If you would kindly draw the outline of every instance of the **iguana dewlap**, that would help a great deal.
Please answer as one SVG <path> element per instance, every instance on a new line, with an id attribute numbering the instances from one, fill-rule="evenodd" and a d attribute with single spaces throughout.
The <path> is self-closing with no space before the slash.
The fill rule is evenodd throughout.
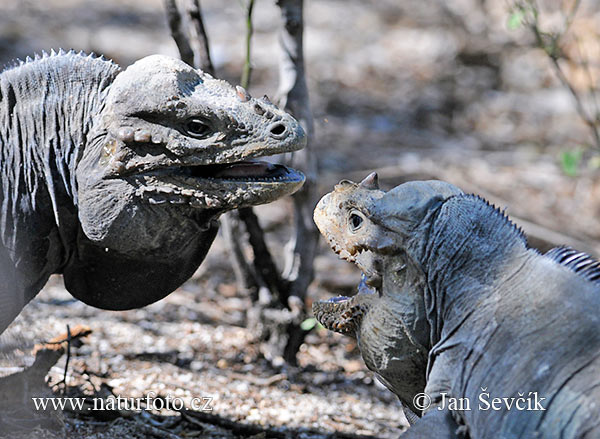
<path id="1" fill-rule="evenodd" d="M 299 150 L 306 144 L 305 134 L 298 122 L 265 99 L 254 99 L 242 88 L 235 88 L 175 59 L 157 55 L 143 58 L 125 70 L 103 58 L 61 51 L 16 65 L 0 73 L 0 333 L 12 321 L 26 303 L 34 297 L 52 273 L 62 273 L 70 294 L 91 305 L 107 309 L 125 309 L 143 306 L 163 298 L 191 276 L 203 260 L 215 236 L 218 216 L 226 210 L 270 202 L 297 190 L 305 180 L 302 174 L 283 166 L 250 160 L 258 157 Z"/>
<path id="2" fill-rule="evenodd" d="M 374 174 L 360 184 L 344 181 L 322 198 L 315 211 L 315 222 L 336 253 L 360 266 L 373 293 L 315 303 L 312 309 L 320 322 L 330 329 L 357 335 L 361 353 L 366 362 L 407 405 L 421 414 L 411 403 L 418 392 L 425 392 L 433 403 L 403 437 L 455 438 L 457 429 L 470 438 L 599 438 L 600 432 L 600 264 L 588 256 L 568 248 L 557 248 L 543 255 L 527 247 L 524 235 L 504 214 L 479 197 L 465 194 L 453 185 L 437 181 L 408 182 L 387 192 L 379 189 Z M 462 397 L 463 405 L 450 406 L 448 402 Z M 495 398 L 508 398 L 498 403 L 493 410 L 490 402 Z"/>

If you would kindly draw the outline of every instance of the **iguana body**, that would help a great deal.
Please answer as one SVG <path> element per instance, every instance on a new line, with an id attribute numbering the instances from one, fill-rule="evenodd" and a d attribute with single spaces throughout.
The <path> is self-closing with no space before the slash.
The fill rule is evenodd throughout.
<path id="1" fill-rule="evenodd" d="M 395 316 L 360 340 L 361 353 L 374 351 L 385 357 L 392 348 L 415 354 L 425 347 L 429 361 L 416 364 L 396 361 L 393 372 L 397 378 L 419 367 L 426 376 L 425 393 L 431 397 L 433 404 L 407 433 L 406 437 L 456 437 L 457 428 L 470 438 L 600 438 L 600 287 L 600 264 L 587 256 L 569 249 L 555 249 L 545 255 L 527 247 L 523 234 L 500 212 L 479 197 L 464 194 L 458 189 L 443 182 L 410 182 L 386 192 L 379 190 L 371 178 L 360 185 L 345 181 L 321 200 L 315 212 L 315 222 L 337 251 L 363 268 L 368 280 L 378 291 L 374 298 L 335 299 L 342 314 L 325 301 L 313 306 L 317 317 L 332 329 L 350 326 L 344 315 L 348 308 L 368 301 L 372 303 L 352 325 L 360 330 L 371 313 L 380 314 L 382 309 Z M 509 410 L 501 400 L 492 410 L 491 401 L 495 398 L 521 398 L 519 409 L 513 403 Z M 471 406 L 449 406 L 451 398 L 464 398 Z M 405 384 L 401 400 L 411 399 Z M 388 321 L 396 319 L 400 322 L 391 327 Z M 393 326 L 403 328 L 398 337 Z"/>
<path id="2" fill-rule="evenodd" d="M 303 175 L 282 166 L 242 160 L 300 149 L 305 143 L 305 133 L 294 119 L 265 100 L 255 100 L 246 93 L 172 58 L 157 55 L 142 59 L 125 70 L 105 59 L 63 51 L 24 62 L 0 73 L 0 333 L 12 321 L 26 303 L 34 297 L 52 273 L 62 273 L 69 293 L 91 305 L 107 309 L 125 309 L 143 306 L 163 298 L 190 277 L 203 260 L 219 228 L 216 219 L 224 211 L 244 206 L 266 203 L 297 190 L 303 182 Z"/>

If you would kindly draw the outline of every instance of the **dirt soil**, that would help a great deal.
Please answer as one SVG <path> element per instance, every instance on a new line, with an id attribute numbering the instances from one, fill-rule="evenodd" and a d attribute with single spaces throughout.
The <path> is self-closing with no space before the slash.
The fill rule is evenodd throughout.
<path id="1" fill-rule="evenodd" d="M 544 53 L 531 47 L 532 38 L 525 29 L 508 30 L 505 2 L 479 0 L 397 1 L 322 0 L 306 2 L 306 60 L 317 136 L 312 146 L 319 159 L 319 192 L 326 193 L 341 178 L 360 179 L 373 169 L 379 170 L 383 186 L 388 188 L 410 179 L 441 178 L 483 195 L 509 211 L 541 247 L 568 242 L 596 255 L 600 254 L 600 178 L 589 133 L 577 115 L 572 97 L 556 78 Z M 4 438 L 237 437 L 397 437 L 407 425 L 395 397 L 376 382 L 361 360 L 353 340 L 321 330 L 312 331 L 300 349 L 298 367 L 285 366 L 278 358 L 267 361 L 254 334 L 245 328 L 250 299 L 236 288 L 225 244 L 220 236 L 195 276 L 169 297 L 143 309 L 124 312 L 98 311 L 71 298 L 57 275 L 1 338 L 19 342 L 13 351 L 2 353 L 0 373 L 7 376 L 33 363 L 32 346 L 65 332 L 67 325 L 85 324 L 94 331 L 81 347 L 72 347 L 67 370 L 68 395 L 143 397 L 153 391 L 157 397 L 182 398 L 188 405 L 192 398 L 206 398 L 212 410 L 195 413 L 166 410 L 48 413 L 43 425 L 32 431 L 6 434 Z M 178 54 L 167 29 L 160 0 L 96 1 L 88 0 L 0 1 L 0 64 L 58 46 L 102 53 L 124 66 L 151 53 Z M 242 65 L 244 22 L 239 2 L 204 0 L 202 5 L 218 75 L 237 84 Z M 273 2 L 259 1 L 256 6 L 252 93 L 274 95 L 277 87 L 277 9 Z M 351 294 L 360 277 L 354 267 L 338 259 L 323 243 L 315 264 L 317 277 L 310 289 L 309 302 L 333 294 Z M 280 252 L 289 234 L 291 204 L 285 200 L 257 209 L 275 252 Z M 564 174 L 558 159 L 563 152 L 581 150 L 584 158 L 575 179 Z M 51 384 L 63 380 L 66 355 L 49 372 Z M 599 17 L 584 0 L 582 26 L 597 23 Z M 5 415 L 0 417 L 2 425 L 18 424 L 19 418 Z"/>

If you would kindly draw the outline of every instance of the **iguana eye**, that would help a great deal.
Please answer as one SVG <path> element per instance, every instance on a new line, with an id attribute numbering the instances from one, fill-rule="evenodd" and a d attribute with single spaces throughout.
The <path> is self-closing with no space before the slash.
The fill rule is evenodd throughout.
<path id="1" fill-rule="evenodd" d="M 364 219 L 363 215 L 358 212 L 355 211 L 350 214 L 349 219 L 349 226 L 352 232 L 355 232 L 361 228 L 364 221 Z"/>
<path id="2" fill-rule="evenodd" d="M 197 138 L 201 138 L 205 136 L 209 133 L 210 129 L 208 125 L 201 120 L 196 118 L 192 118 L 187 121 L 185 125 L 185 129 L 186 133 L 193 137 Z"/>

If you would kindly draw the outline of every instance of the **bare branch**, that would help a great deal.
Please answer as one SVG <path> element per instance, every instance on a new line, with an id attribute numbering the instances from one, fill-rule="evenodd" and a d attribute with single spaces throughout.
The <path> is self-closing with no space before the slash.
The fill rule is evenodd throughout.
<path id="1" fill-rule="evenodd" d="M 228 244 L 229 250 L 231 254 L 231 261 L 238 286 L 242 289 L 252 291 L 255 296 L 253 300 L 257 297 L 259 285 L 258 280 L 244 254 L 241 243 L 242 239 L 242 233 L 239 214 L 235 211 L 225 213 L 221 218 L 221 228 L 225 239 Z"/>
<path id="2" fill-rule="evenodd" d="M 313 120 L 306 83 L 303 50 L 303 0 L 276 0 L 281 12 L 281 21 L 279 33 L 280 53 L 278 103 L 297 118 L 306 130 L 308 137 L 307 145 L 304 150 L 291 154 L 290 165 L 303 171 L 306 176 L 306 181 L 302 189 L 292 196 L 294 204 L 294 226 L 295 235 L 288 245 L 285 270 L 283 276 L 290 284 L 287 306 L 292 302 L 303 305 L 308 287 L 314 277 L 313 261 L 315 257 L 319 235 L 312 220 L 312 211 L 316 201 L 316 179 L 317 165 L 315 156 L 312 151 L 311 140 L 314 130 Z M 288 338 L 282 356 L 288 363 L 295 364 L 297 352 L 304 339 L 306 333 L 299 325 L 306 316 L 302 305 L 302 311 L 298 313 L 287 329 Z"/>
<path id="3" fill-rule="evenodd" d="M 557 58 L 551 56 L 551 60 L 558 78 L 561 82 L 569 91 L 573 97 L 575 102 L 577 112 L 582 120 L 588 127 L 594 139 L 596 146 L 600 149 L 600 135 L 599 128 L 595 120 L 591 118 L 583 105 L 583 100 L 577 91 L 568 79 L 562 69 Z"/>
<path id="4" fill-rule="evenodd" d="M 266 244 L 263 231 L 252 208 L 244 208 L 238 210 L 240 219 L 244 222 L 249 235 L 249 241 L 254 253 L 253 263 L 255 271 L 260 277 L 265 286 L 278 297 L 280 301 L 283 305 L 287 305 L 288 294 L 287 287 L 280 275 L 276 265 Z"/>
<path id="5" fill-rule="evenodd" d="M 279 300 L 283 306 L 287 306 L 288 289 L 280 275 L 278 269 L 266 244 L 264 233 L 252 208 L 251 207 L 238 210 L 237 214 L 244 223 L 249 236 L 249 241 L 254 253 L 253 263 L 255 272 L 259 278 L 259 284 L 268 288 Z M 248 88 L 250 84 L 251 70 L 251 43 L 253 32 L 252 16 L 254 3 L 254 0 L 246 0 L 245 6 L 246 18 L 245 62 L 241 82 L 242 87 Z M 238 261 L 237 264 L 242 264 L 244 261 Z"/>
<path id="6" fill-rule="evenodd" d="M 169 27 L 173 38 L 176 43 L 182 60 L 190 65 L 194 65 L 194 54 L 182 23 L 182 17 L 175 0 L 165 0 L 165 8 Z"/>
<path id="7" fill-rule="evenodd" d="M 287 340 L 282 353 L 285 360 L 294 364 L 296 353 L 306 333 L 299 326 L 305 316 L 304 303 L 307 288 L 313 278 L 313 261 L 316 251 L 318 234 L 312 222 L 312 209 L 316 200 L 316 161 L 308 146 L 304 151 L 291 154 L 288 161 L 290 165 L 303 171 L 307 178 L 303 189 L 293 196 L 294 206 L 295 236 L 287 247 L 286 268 L 282 276 L 265 242 L 264 233 L 252 208 L 240 209 L 223 216 L 222 226 L 232 254 L 234 269 L 238 283 L 258 296 L 259 291 L 264 291 L 276 300 L 271 304 L 280 311 L 287 311 L 281 340 Z M 304 73 L 304 62 L 302 52 L 303 21 L 302 16 L 303 0 L 279 0 L 278 4 L 281 10 L 280 43 L 281 50 L 279 98 L 280 104 L 300 121 L 310 138 L 313 131 L 313 121 L 308 99 L 308 94 Z M 172 34 L 185 61 L 210 72 L 212 71 L 206 35 L 203 24 L 198 0 L 165 0 L 166 7 Z M 252 71 L 251 56 L 251 41 L 253 33 L 252 15 L 255 0 L 243 0 L 246 16 L 245 64 L 241 81 L 243 87 L 248 88 Z M 252 265 L 246 260 L 241 243 L 241 231 L 239 220 L 244 222 L 254 254 Z"/>
<path id="8" fill-rule="evenodd" d="M 214 70 L 210 55 L 208 40 L 202 18 L 199 0 L 179 0 L 179 5 L 177 0 L 165 0 L 165 7 L 169 26 L 171 34 L 177 45 L 180 53 L 181 59 L 185 62 L 210 74 L 214 74 Z"/>
<path id="9" fill-rule="evenodd" d="M 290 161 L 292 166 L 303 171 L 306 176 L 306 182 L 301 190 L 293 196 L 295 212 L 295 238 L 290 242 L 284 275 L 287 280 L 292 282 L 290 294 L 303 298 L 313 277 L 313 262 L 319 235 L 312 221 L 312 209 L 316 201 L 316 160 L 311 147 L 311 139 L 314 129 L 306 82 L 303 52 L 303 0 L 278 0 L 277 3 L 281 10 L 281 23 L 279 35 L 280 47 L 280 59 L 278 101 L 285 110 L 290 112 L 300 121 L 307 132 L 309 140 L 306 149 L 293 153 Z"/>
<path id="10" fill-rule="evenodd" d="M 560 63 L 560 59 L 568 59 L 561 52 L 560 45 L 561 41 L 569 31 L 571 27 L 581 3 L 581 0 L 575 0 L 568 12 L 565 16 L 562 28 L 559 32 L 553 33 L 548 33 L 543 31 L 540 26 L 539 19 L 539 7 L 536 0 L 521 0 L 513 2 L 513 9 L 522 12 L 525 18 L 525 22 L 532 32 L 536 40 L 536 44 L 539 48 L 543 49 L 550 59 L 554 70 L 560 82 L 571 94 L 575 102 L 577 114 L 589 129 L 593 138 L 597 148 L 600 148 L 600 129 L 596 115 L 590 115 L 584 105 L 582 96 L 576 89 L 565 73 Z M 590 91 L 593 100 L 596 105 L 595 89 L 593 85 Z M 580 52 L 580 57 L 583 61 L 583 56 Z M 584 65 L 587 70 L 588 66 Z"/>
<path id="11" fill-rule="evenodd" d="M 202 18 L 200 4 L 200 0 L 185 0 L 186 9 L 189 19 L 189 26 L 190 42 L 194 57 L 194 66 L 212 75 L 214 74 L 214 69 L 210 55 L 208 39 Z"/>
<path id="12" fill-rule="evenodd" d="M 270 279 L 278 279 L 279 275 L 264 241 L 264 235 L 252 208 L 244 208 L 228 213 L 223 217 L 224 232 L 233 256 L 232 263 L 237 280 L 246 289 L 251 289 L 257 296 L 259 286 L 269 284 Z M 251 73 L 251 41 L 253 33 L 252 17 L 254 0 L 246 0 L 246 2 L 239 1 L 245 9 L 246 17 L 245 60 L 241 81 L 241 86 L 249 89 Z M 249 240 L 254 252 L 254 265 L 255 271 L 253 272 L 241 249 L 240 238 L 242 233 L 239 221 L 244 221 L 249 236 Z M 257 259 L 268 261 L 264 264 L 259 261 L 257 265 Z"/>

